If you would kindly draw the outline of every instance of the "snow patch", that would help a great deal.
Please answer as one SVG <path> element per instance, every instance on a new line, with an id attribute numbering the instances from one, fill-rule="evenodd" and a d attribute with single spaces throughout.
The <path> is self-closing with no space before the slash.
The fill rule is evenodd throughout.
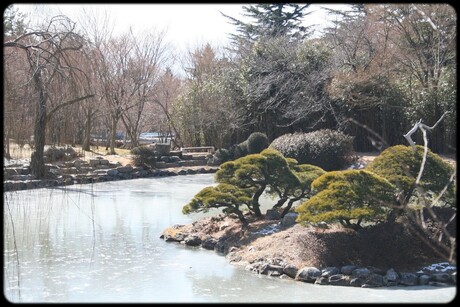
<path id="1" fill-rule="evenodd" d="M 255 234 L 259 234 L 266 235 L 274 233 L 279 231 L 280 230 L 278 225 L 274 224 L 273 225 L 269 225 L 266 227 L 256 232 L 253 233 Z"/>

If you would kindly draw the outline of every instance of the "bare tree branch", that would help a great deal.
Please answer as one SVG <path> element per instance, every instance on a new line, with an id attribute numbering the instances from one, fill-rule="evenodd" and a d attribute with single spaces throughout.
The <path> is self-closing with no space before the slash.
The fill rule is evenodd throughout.
<path id="1" fill-rule="evenodd" d="M 47 117 L 47 121 L 52 117 L 54 113 L 55 113 L 59 110 L 65 107 L 80 101 L 96 96 L 94 94 L 90 94 L 85 96 L 70 100 L 57 105 L 51 110 L 48 112 Z"/>

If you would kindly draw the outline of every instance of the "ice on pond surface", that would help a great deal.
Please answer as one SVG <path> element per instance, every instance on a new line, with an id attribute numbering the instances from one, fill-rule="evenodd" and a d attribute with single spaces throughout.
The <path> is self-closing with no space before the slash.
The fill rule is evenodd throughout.
<path id="1" fill-rule="evenodd" d="M 320 302 L 331 303 L 374 303 L 378 302 L 445 303 L 452 300 L 456 293 L 455 287 L 438 288 L 430 287 L 410 287 L 386 289 L 367 289 L 344 287 L 321 286 L 255 274 L 230 264 L 227 259 L 212 251 L 166 242 L 159 237 L 165 228 L 175 224 L 187 224 L 201 218 L 203 214 L 183 215 L 181 209 L 201 189 L 214 183 L 212 173 L 199 175 L 141 179 L 72 186 L 67 189 L 41 189 L 4 193 L 4 295 L 10 302 L 59 303 L 147 303 L 216 302 L 316 303 Z M 276 225 L 264 229 L 264 235 L 277 230 Z"/>

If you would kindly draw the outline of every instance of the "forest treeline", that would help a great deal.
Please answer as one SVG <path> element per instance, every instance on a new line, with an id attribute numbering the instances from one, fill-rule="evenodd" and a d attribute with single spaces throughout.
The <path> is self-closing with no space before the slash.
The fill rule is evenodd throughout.
<path id="1" fill-rule="evenodd" d="M 81 144 L 88 150 L 92 136 L 110 136 L 110 152 L 114 152 L 117 131 L 123 131 L 131 147 L 138 146 L 140 133 L 152 131 L 174 135 L 172 142 L 175 146 L 213 146 L 217 148 L 227 148 L 244 140 L 255 131 L 265 133 L 270 141 L 286 133 L 307 132 L 328 128 L 353 136 L 356 151 L 374 151 L 405 142 L 403 135 L 421 118 L 426 125 L 432 125 L 447 111 L 446 118 L 429 134 L 431 150 L 437 153 L 454 153 L 456 148 L 456 11 L 451 5 L 443 4 L 354 4 L 345 11 L 328 11 L 336 17 L 332 25 L 318 33 L 300 23 L 309 17 L 307 4 L 283 4 L 247 5 L 243 7 L 249 22 L 242 22 L 238 16 L 222 16 L 236 27 L 229 46 L 213 46 L 206 44 L 188 52 L 182 65 L 186 75 L 176 74 L 171 68 L 171 49 L 165 41 L 165 33 L 152 31 L 140 34 L 129 31 L 115 35 L 106 16 L 88 16 L 84 22 L 77 23 L 64 16 L 56 16 L 37 26 L 30 27 L 26 17 L 11 6 L 4 11 L 4 154 L 8 154 L 10 139 L 22 144 L 33 142 L 37 160 L 42 156 L 44 144 Z M 414 138 L 418 145 L 422 143 L 421 135 Z"/>

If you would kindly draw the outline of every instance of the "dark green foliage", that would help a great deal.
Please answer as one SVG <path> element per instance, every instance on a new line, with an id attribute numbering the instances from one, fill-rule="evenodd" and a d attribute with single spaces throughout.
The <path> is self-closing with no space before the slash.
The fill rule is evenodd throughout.
<path id="1" fill-rule="evenodd" d="M 218 183 L 226 183 L 231 184 L 243 189 L 248 189 L 253 193 L 251 205 L 249 207 L 250 210 L 255 213 L 256 216 L 261 216 L 259 200 L 260 195 L 262 194 L 268 184 L 266 176 L 267 165 L 266 158 L 260 154 L 251 154 L 232 161 L 227 162 L 221 165 L 220 169 L 215 173 L 215 178 Z"/>
<path id="2" fill-rule="evenodd" d="M 385 150 L 377 157 L 373 161 L 367 165 L 365 169 L 385 178 L 406 195 L 413 192 L 415 181 L 419 172 L 423 157 L 424 147 L 417 145 L 415 152 L 410 146 L 399 145 L 390 147 Z M 442 160 L 438 155 L 433 153 L 429 150 L 427 156 L 426 162 L 420 184 L 420 187 L 438 194 L 448 183 L 454 169 L 450 164 Z M 448 195 L 444 198 L 455 197 L 452 185 L 451 184 Z"/>
<path id="3" fill-rule="evenodd" d="M 395 187 L 385 179 L 368 171 L 362 170 L 347 170 L 345 171 L 335 171 L 326 173 L 313 181 L 312 188 L 315 194 L 309 199 L 301 204 L 296 210 L 299 214 L 297 221 L 304 223 L 317 223 L 322 221 L 329 222 L 338 221 L 347 227 L 354 227 L 359 228 L 362 221 L 370 221 L 375 222 L 385 220 L 387 215 L 395 201 Z M 356 223 L 351 223 L 351 219 L 357 221 Z"/>
<path id="4" fill-rule="evenodd" d="M 280 152 L 272 149 L 265 149 L 259 154 L 251 154 L 233 161 L 229 161 L 221 165 L 220 169 L 215 176 L 217 182 L 231 184 L 244 189 L 249 189 L 252 194 L 252 202 L 248 208 L 257 216 L 261 216 L 260 209 L 259 198 L 268 186 L 270 193 L 279 196 L 280 200 L 274 205 L 274 208 L 281 208 L 285 202 L 289 200 L 288 204 L 282 214 L 286 214 L 292 206 L 294 202 L 307 196 L 310 191 L 310 185 L 313 180 L 324 172 L 321 168 L 311 165 L 297 165 L 297 161 L 284 158 Z"/>
<path id="5" fill-rule="evenodd" d="M 150 168 L 154 168 L 156 164 L 156 160 L 155 151 L 153 148 L 145 146 L 141 146 L 134 148 L 131 150 L 132 158 L 134 165 L 139 166 L 146 166 Z"/>
<path id="6" fill-rule="evenodd" d="M 257 217 L 261 217 L 259 199 L 263 192 L 269 187 L 269 193 L 279 196 L 280 200 L 272 208 L 281 208 L 287 200 L 289 204 L 283 209 L 282 216 L 290 210 L 294 202 L 306 197 L 310 193 L 311 182 L 325 172 L 321 168 L 311 165 L 299 165 L 295 159 L 287 159 L 278 151 L 271 149 L 265 149 L 261 153 L 248 155 L 234 160 L 223 163 L 215 175 L 215 180 L 220 184 L 216 187 L 208 187 L 199 192 L 189 204 L 183 208 L 183 213 L 206 211 L 210 208 L 216 208 L 225 207 L 224 213 L 236 213 L 241 221 L 245 222 L 244 217 L 238 206 L 244 205 Z"/>
<path id="7" fill-rule="evenodd" d="M 223 148 L 219 148 L 210 159 L 209 161 L 208 159 L 208 165 L 219 165 L 232 159 L 233 155 L 230 151 L 230 150 Z"/>
<path id="8" fill-rule="evenodd" d="M 216 154 L 220 160 L 221 159 L 224 163 L 225 162 L 229 160 L 230 160 L 231 154 L 229 150 L 224 148 L 220 149 L 219 148 L 216 152 Z"/>
<path id="9" fill-rule="evenodd" d="M 247 145 L 248 153 L 250 154 L 259 153 L 263 150 L 267 148 L 269 145 L 268 139 L 266 135 L 266 134 L 259 132 L 254 132 L 248 137 L 247 141 Z"/>
<path id="10" fill-rule="evenodd" d="M 249 209 L 257 216 L 261 216 L 259 198 L 268 185 L 275 186 L 279 184 L 288 184 L 289 181 L 295 181 L 296 177 L 290 172 L 287 162 L 281 154 L 274 150 L 267 149 L 258 154 L 251 154 L 235 160 L 222 164 L 220 170 L 216 172 L 215 177 L 217 182 L 231 184 L 243 189 L 249 189 L 252 194 L 252 201 Z"/>
<path id="11" fill-rule="evenodd" d="M 245 6 L 243 6 L 244 16 L 254 19 L 255 21 L 251 23 L 246 23 L 242 21 L 224 14 L 223 15 L 230 19 L 231 23 L 237 27 L 238 35 L 232 34 L 233 40 L 237 42 L 244 40 L 254 41 L 258 38 L 265 36 L 270 37 L 283 36 L 287 35 L 298 38 L 303 38 L 308 34 L 307 29 L 301 25 L 301 19 L 309 13 L 303 12 L 308 8 L 310 4 L 306 4 L 302 5 L 289 3 L 281 3 L 275 4 L 260 4 Z"/>
<path id="12" fill-rule="evenodd" d="M 250 206 L 251 198 L 251 194 L 249 190 L 240 188 L 230 184 L 221 183 L 215 187 L 207 187 L 200 191 L 188 204 L 183 207 L 182 212 L 185 214 L 189 214 L 193 212 L 207 212 L 213 208 L 224 208 L 223 211 L 225 214 L 229 214 L 233 213 L 237 215 L 240 220 L 244 223 L 246 223 L 243 213 L 240 208 L 242 205 Z"/>
<path id="13" fill-rule="evenodd" d="M 326 170 L 338 170 L 348 166 L 353 162 L 353 137 L 347 135 L 340 132 L 327 129 L 323 129 L 308 133 L 302 133 L 286 134 L 279 137 L 270 144 L 270 147 L 279 151 L 286 157 L 293 158 L 302 164 L 310 164 L 318 166 Z"/>
<path id="14" fill-rule="evenodd" d="M 233 155 L 233 159 L 237 159 L 241 157 L 243 157 L 249 154 L 248 149 L 248 144 L 247 140 L 244 141 L 238 144 L 234 147 Z"/>

